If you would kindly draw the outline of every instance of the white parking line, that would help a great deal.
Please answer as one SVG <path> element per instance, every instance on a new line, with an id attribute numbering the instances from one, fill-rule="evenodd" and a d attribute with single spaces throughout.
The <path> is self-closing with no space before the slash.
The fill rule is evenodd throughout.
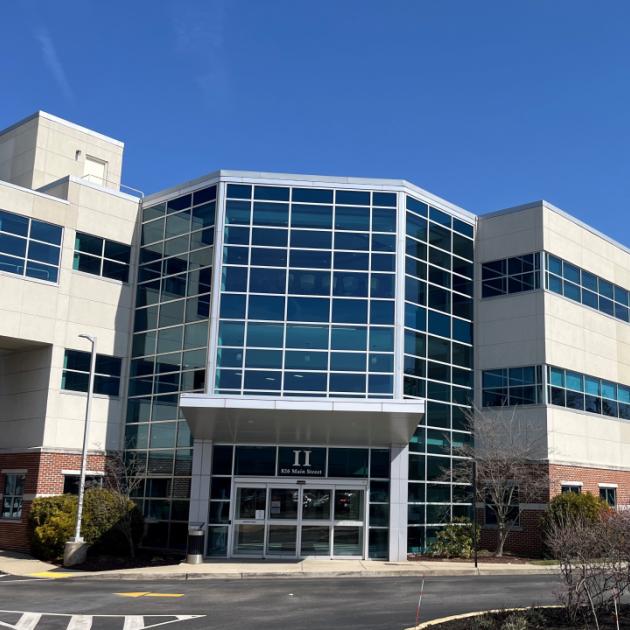
<path id="1" fill-rule="evenodd" d="M 42 613 L 4 610 L 0 610 L 0 615 L 20 615 L 19 621 L 10 623 L 0 620 L 0 628 L 7 628 L 11 630 L 35 630 L 40 622 L 45 626 L 45 617 L 68 617 L 68 624 L 65 630 L 91 630 L 94 618 L 105 618 L 120 621 L 122 630 L 146 630 L 179 622 L 205 617 L 205 615 L 146 615 L 152 620 L 145 626 L 145 617 L 138 615 L 75 615 L 60 613 Z"/>
<path id="2" fill-rule="evenodd" d="M 92 625 L 92 616 L 82 615 L 73 615 L 67 627 L 67 630 L 90 630 Z"/>
<path id="3" fill-rule="evenodd" d="M 39 622 L 41 618 L 41 613 L 25 612 L 18 621 L 15 626 L 16 630 L 32 630 L 36 627 Z"/>

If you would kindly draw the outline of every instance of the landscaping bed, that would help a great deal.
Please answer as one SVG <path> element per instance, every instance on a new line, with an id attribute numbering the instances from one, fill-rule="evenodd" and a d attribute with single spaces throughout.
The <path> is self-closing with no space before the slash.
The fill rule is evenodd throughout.
<path id="1" fill-rule="evenodd" d="M 592 615 L 586 610 L 584 620 L 577 624 L 570 621 L 564 608 L 553 608 L 534 608 L 523 611 L 506 611 L 486 613 L 482 615 L 432 624 L 426 627 L 437 630 L 588 630 L 592 630 L 595 626 Z M 626 629 L 630 628 L 630 605 L 626 604 L 621 606 L 619 610 L 619 626 L 613 613 L 607 614 L 600 614 L 598 618 L 600 630 L 607 630 Z"/>

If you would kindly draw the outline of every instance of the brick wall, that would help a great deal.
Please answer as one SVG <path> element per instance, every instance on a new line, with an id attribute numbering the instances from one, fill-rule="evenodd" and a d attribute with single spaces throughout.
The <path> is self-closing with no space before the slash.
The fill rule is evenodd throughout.
<path id="1" fill-rule="evenodd" d="M 599 496 L 600 484 L 617 484 L 617 506 L 630 506 L 630 471 L 619 471 L 586 467 L 549 464 L 550 498 L 560 493 L 562 482 L 571 482 L 582 483 L 581 490 Z M 516 528 L 509 534 L 505 546 L 506 552 L 533 557 L 537 557 L 543 554 L 544 548 L 540 521 L 544 511 L 523 509 L 520 516 L 520 527 Z M 478 510 L 478 519 L 482 528 L 480 543 L 481 548 L 493 550 L 496 548 L 496 529 L 489 527 L 484 527 L 485 519 L 484 510 Z"/>
<path id="2" fill-rule="evenodd" d="M 0 519 L 0 548 L 19 551 L 29 551 L 27 522 L 32 499 L 36 496 L 62 494 L 64 484 L 64 476 L 61 470 L 79 470 L 81 465 L 81 455 L 77 453 L 39 452 L 28 452 L 24 453 L 0 453 L 0 470 L 26 470 L 23 507 L 21 519 Z M 93 471 L 104 471 L 105 458 L 103 454 L 88 455 L 87 469 Z M 0 494 L 4 492 L 5 482 L 5 475 L 0 472 Z"/>

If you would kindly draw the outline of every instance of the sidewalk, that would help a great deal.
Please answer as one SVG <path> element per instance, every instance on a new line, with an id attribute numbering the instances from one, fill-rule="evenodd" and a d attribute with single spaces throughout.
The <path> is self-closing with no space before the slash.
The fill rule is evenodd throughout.
<path id="1" fill-rule="evenodd" d="M 0 571 L 18 576 L 50 578 L 83 577 L 98 577 L 102 579 L 132 580 L 217 579 L 287 578 L 346 577 L 407 577 L 498 575 L 532 575 L 557 573 L 557 567 L 518 563 L 511 564 L 479 563 L 479 568 L 475 569 L 471 561 L 465 562 L 414 561 L 402 562 L 347 560 L 306 560 L 291 562 L 259 561 L 208 561 L 198 565 L 185 564 L 145 567 L 94 572 L 62 568 L 34 559 L 27 555 L 0 551 Z"/>

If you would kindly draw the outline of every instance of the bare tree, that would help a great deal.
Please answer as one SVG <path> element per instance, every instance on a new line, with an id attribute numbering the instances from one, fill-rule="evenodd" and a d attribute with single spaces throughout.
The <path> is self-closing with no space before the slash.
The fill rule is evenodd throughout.
<path id="1" fill-rule="evenodd" d="M 454 460 L 451 476 L 453 482 L 472 484 L 476 487 L 475 508 L 478 501 L 486 504 L 496 518 L 497 532 L 496 556 L 502 556 L 506 539 L 519 520 L 520 504 L 526 504 L 546 502 L 549 495 L 548 469 L 541 461 L 545 456 L 541 449 L 542 444 L 541 435 L 526 424 L 515 407 L 505 407 L 489 410 L 474 407 L 467 417 L 468 430 L 474 435 L 474 443 L 458 448 L 454 454 L 465 459 Z M 476 483 L 473 483 L 473 474 L 476 469 Z"/>
<path id="2" fill-rule="evenodd" d="M 580 617 L 592 617 L 598 629 L 600 614 L 613 612 L 617 618 L 620 599 L 630 590 L 630 513 L 602 512 L 600 518 L 594 520 L 566 510 L 546 520 L 546 543 L 553 555 L 560 562 L 560 571 L 565 586 L 558 594 L 559 601 L 565 606 L 569 619 L 575 624 Z"/>
<path id="3" fill-rule="evenodd" d="M 134 559 L 138 535 L 137 531 L 139 520 L 136 512 L 133 508 L 134 498 L 144 482 L 146 472 L 144 464 L 138 459 L 132 456 L 124 458 L 119 451 L 108 455 L 105 470 L 105 481 L 107 488 L 114 491 L 114 497 L 119 504 L 116 512 L 121 515 L 115 527 L 124 538 L 127 543 L 130 556 Z"/>

